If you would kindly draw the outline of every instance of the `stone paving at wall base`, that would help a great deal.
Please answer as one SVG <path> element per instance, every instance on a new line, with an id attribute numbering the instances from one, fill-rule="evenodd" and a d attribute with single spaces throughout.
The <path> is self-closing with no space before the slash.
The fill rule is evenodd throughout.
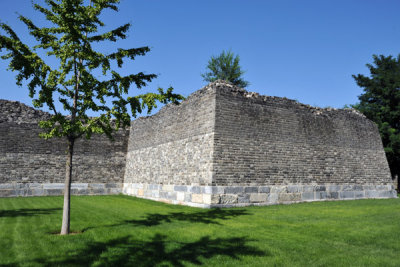
<path id="1" fill-rule="evenodd" d="M 258 205 L 288 204 L 293 203 L 319 201 L 346 200 L 373 198 L 396 198 L 397 193 L 392 185 L 369 185 L 343 184 L 339 185 L 335 184 L 313 185 L 284 185 L 262 186 L 202 186 L 149 184 L 135 183 L 124 183 L 123 192 L 124 194 L 152 200 L 162 201 L 168 203 L 208 208 L 215 207 L 236 207 Z"/>
<path id="2" fill-rule="evenodd" d="M 6 184 L 0 184 L 0 197 L 16 197 L 39 196 L 56 196 L 64 194 L 64 183 L 8 183 Z M 118 194 L 122 193 L 122 183 L 71 183 L 71 195 L 107 195 Z"/>

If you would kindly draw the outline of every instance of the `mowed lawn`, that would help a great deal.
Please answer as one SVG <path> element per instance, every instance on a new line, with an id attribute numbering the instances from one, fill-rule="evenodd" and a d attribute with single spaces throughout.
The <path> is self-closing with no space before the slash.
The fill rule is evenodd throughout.
<path id="1" fill-rule="evenodd" d="M 400 199 L 319 202 L 258 207 L 219 209 L 203 209 L 172 205 L 126 196 L 80 196 L 72 197 L 71 224 L 72 230 L 79 233 L 68 236 L 61 236 L 53 233 L 60 231 L 62 210 L 62 197 L 0 198 L 0 266 L 194 266 L 198 265 L 215 266 L 400 266 Z"/>

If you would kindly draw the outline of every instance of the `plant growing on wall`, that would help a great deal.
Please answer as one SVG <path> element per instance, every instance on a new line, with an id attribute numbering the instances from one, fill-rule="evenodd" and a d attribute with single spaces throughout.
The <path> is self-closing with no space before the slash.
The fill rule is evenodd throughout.
<path id="1" fill-rule="evenodd" d="M 228 51 L 228 52 L 223 51 L 220 55 L 216 56 L 212 56 L 208 62 L 207 69 L 210 70 L 202 75 L 204 81 L 208 82 L 212 82 L 218 80 L 224 80 L 232 83 L 233 84 L 243 88 L 247 87 L 249 84 L 249 82 L 242 79 L 242 75 L 245 73 L 241 69 L 239 62 L 240 59 L 238 54 L 235 56 L 232 52 Z"/>
<path id="2" fill-rule="evenodd" d="M 392 174 L 400 176 L 400 55 L 396 58 L 391 56 L 373 55 L 373 64 L 366 64 L 370 72 L 370 77 L 359 74 L 353 76 L 359 86 L 363 88 L 364 93 L 359 96 L 360 103 L 352 106 L 362 112 L 368 118 L 375 122 L 378 126 L 382 139 L 383 144 Z"/>
<path id="3" fill-rule="evenodd" d="M 129 23 L 107 32 L 100 32 L 104 25 L 99 16 L 107 9 L 117 11 L 119 0 L 91 0 L 86 6 L 83 0 L 46 0 L 46 7 L 34 3 L 33 8 L 43 14 L 52 27 L 39 27 L 31 20 L 23 16 L 18 17 L 26 25 L 30 33 L 37 40 L 37 45 L 29 46 L 22 41 L 11 27 L 1 22 L 0 27 L 5 34 L 0 34 L 0 52 L 5 51 L 1 57 L 5 60 L 10 60 L 9 69 L 17 72 L 16 79 L 18 86 L 26 81 L 34 107 L 41 107 L 46 104 L 53 116 L 47 121 L 41 121 L 40 125 L 45 131 L 40 135 L 45 138 L 61 137 L 66 139 L 67 150 L 64 204 L 61 234 L 68 234 L 70 230 L 70 193 L 72 177 L 72 167 L 75 141 L 82 137 L 90 138 L 92 134 L 105 134 L 112 139 L 112 133 L 117 130 L 130 124 L 130 117 L 127 106 L 129 106 L 133 117 L 147 108 L 149 113 L 155 106 L 157 101 L 164 103 L 170 102 L 177 103 L 183 97 L 173 93 L 171 88 L 165 91 L 159 87 L 158 93 L 147 93 L 134 96 L 127 96 L 131 87 L 135 86 L 140 89 L 157 76 L 153 74 L 145 74 L 141 72 L 127 75 L 122 75 L 111 66 L 115 63 L 120 69 L 126 60 L 134 60 L 136 56 L 143 56 L 151 49 L 144 47 L 126 49 L 120 48 L 110 53 L 103 53 L 95 48 L 95 44 L 107 41 L 116 42 L 127 37 L 126 34 L 130 27 Z M 45 51 L 48 56 L 57 59 L 58 64 L 55 68 L 49 64 L 39 55 L 41 51 Z M 56 101 L 60 102 L 69 116 L 64 116 L 56 107 Z M 90 117 L 86 114 L 89 110 L 99 113 L 99 117 Z"/>

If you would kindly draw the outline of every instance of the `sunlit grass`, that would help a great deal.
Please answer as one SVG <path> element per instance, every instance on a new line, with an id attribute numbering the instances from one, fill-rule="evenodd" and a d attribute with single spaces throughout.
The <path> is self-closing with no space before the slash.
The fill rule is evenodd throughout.
<path id="1" fill-rule="evenodd" d="M 289 266 L 400 266 L 400 199 L 320 202 L 276 206 L 220 209 L 202 209 L 171 205 L 124 196 L 81 196 L 72 198 L 71 230 L 80 234 L 65 236 L 53 234 L 61 229 L 62 197 L 0 198 L 0 266 L 184 266 L 188 265 L 225 266 L 264 266 L 268 265 Z"/>

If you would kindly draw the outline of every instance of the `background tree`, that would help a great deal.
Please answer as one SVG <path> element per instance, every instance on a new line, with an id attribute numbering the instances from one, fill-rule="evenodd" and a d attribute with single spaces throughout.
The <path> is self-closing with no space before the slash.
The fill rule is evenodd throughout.
<path id="1" fill-rule="evenodd" d="M 370 77 L 359 74 L 353 76 L 359 86 L 363 88 L 364 92 L 359 98 L 360 102 L 353 106 L 378 125 L 384 147 L 391 171 L 392 176 L 396 175 L 400 175 L 400 55 L 396 58 L 391 56 L 373 55 L 373 64 L 366 64 L 370 71 Z"/>
<path id="2" fill-rule="evenodd" d="M 208 82 L 212 82 L 216 80 L 223 80 L 231 82 L 233 84 L 243 88 L 247 87 L 249 84 L 249 82 L 242 79 L 241 76 L 245 73 L 241 69 L 239 62 L 240 59 L 238 54 L 235 56 L 231 51 L 225 52 L 224 50 L 221 54 L 216 57 L 212 56 L 208 63 L 206 68 L 210 71 L 202 74 L 204 81 Z"/>
<path id="3" fill-rule="evenodd" d="M 120 39 L 125 39 L 131 24 L 126 24 L 108 32 L 98 33 L 104 24 L 99 18 L 103 11 L 109 9 L 118 11 L 117 5 L 120 0 L 91 0 L 89 4 L 84 5 L 84 0 L 46 0 L 46 8 L 34 3 L 33 8 L 43 14 L 53 27 L 38 27 L 29 19 L 23 16 L 18 17 L 26 25 L 30 33 L 38 42 L 37 46 L 30 47 L 24 43 L 20 39 L 10 26 L 1 22 L 0 27 L 6 34 L 0 36 L 0 51 L 8 51 L 0 58 L 10 60 L 9 70 L 19 72 L 16 76 L 17 84 L 21 86 L 23 81 L 27 82 L 30 97 L 33 98 L 33 105 L 38 108 L 46 105 L 53 114 L 49 120 L 40 122 L 40 126 L 46 130 L 40 135 L 45 138 L 61 137 L 66 139 L 67 148 L 66 172 L 63 217 L 61 234 L 68 234 L 70 227 L 70 192 L 72 177 L 72 161 L 75 141 L 83 136 L 90 138 L 93 133 L 105 134 L 112 139 L 112 133 L 122 127 L 130 125 L 130 115 L 126 109 L 129 105 L 133 118 L 146 107 L 149 113 L 156 104 L 156 100 L 165 103 L 170 101 L 177 103 L 182 97 L 172 93 L 172 87 L 165 92 L 159 87 L 158 93 L 148 93 L 135 96 L 126 96 L 132 84 L 140 89 L 157 76 L 153 74 L 145 74 L 141 72 L 124 76 L 113 70 L 112 65 L 113 61 L 120 69 L 125 60 L 134 60 L 136 56 L 144 56 L 150 49 L 146 47 L 126 49 L 119 48 L 114 52 L 105 54 L 95 50 L 93 44 L 105 41 L 115 42 Z M 56 67 L 49 66 L 38 54 L 38 50 L 45 51 L 47 55 L 57 59 L 58 63 Z M 55 104 L 57 100 L 62 104 L 63 108 L 70 116 L 65 116 L 57 109 Z M 90 110 L 99 113 L 98 117 L 90 117 L 86 114 Z M 99 74 L 103 75 L 102 81 L 97 78 Z"/>

